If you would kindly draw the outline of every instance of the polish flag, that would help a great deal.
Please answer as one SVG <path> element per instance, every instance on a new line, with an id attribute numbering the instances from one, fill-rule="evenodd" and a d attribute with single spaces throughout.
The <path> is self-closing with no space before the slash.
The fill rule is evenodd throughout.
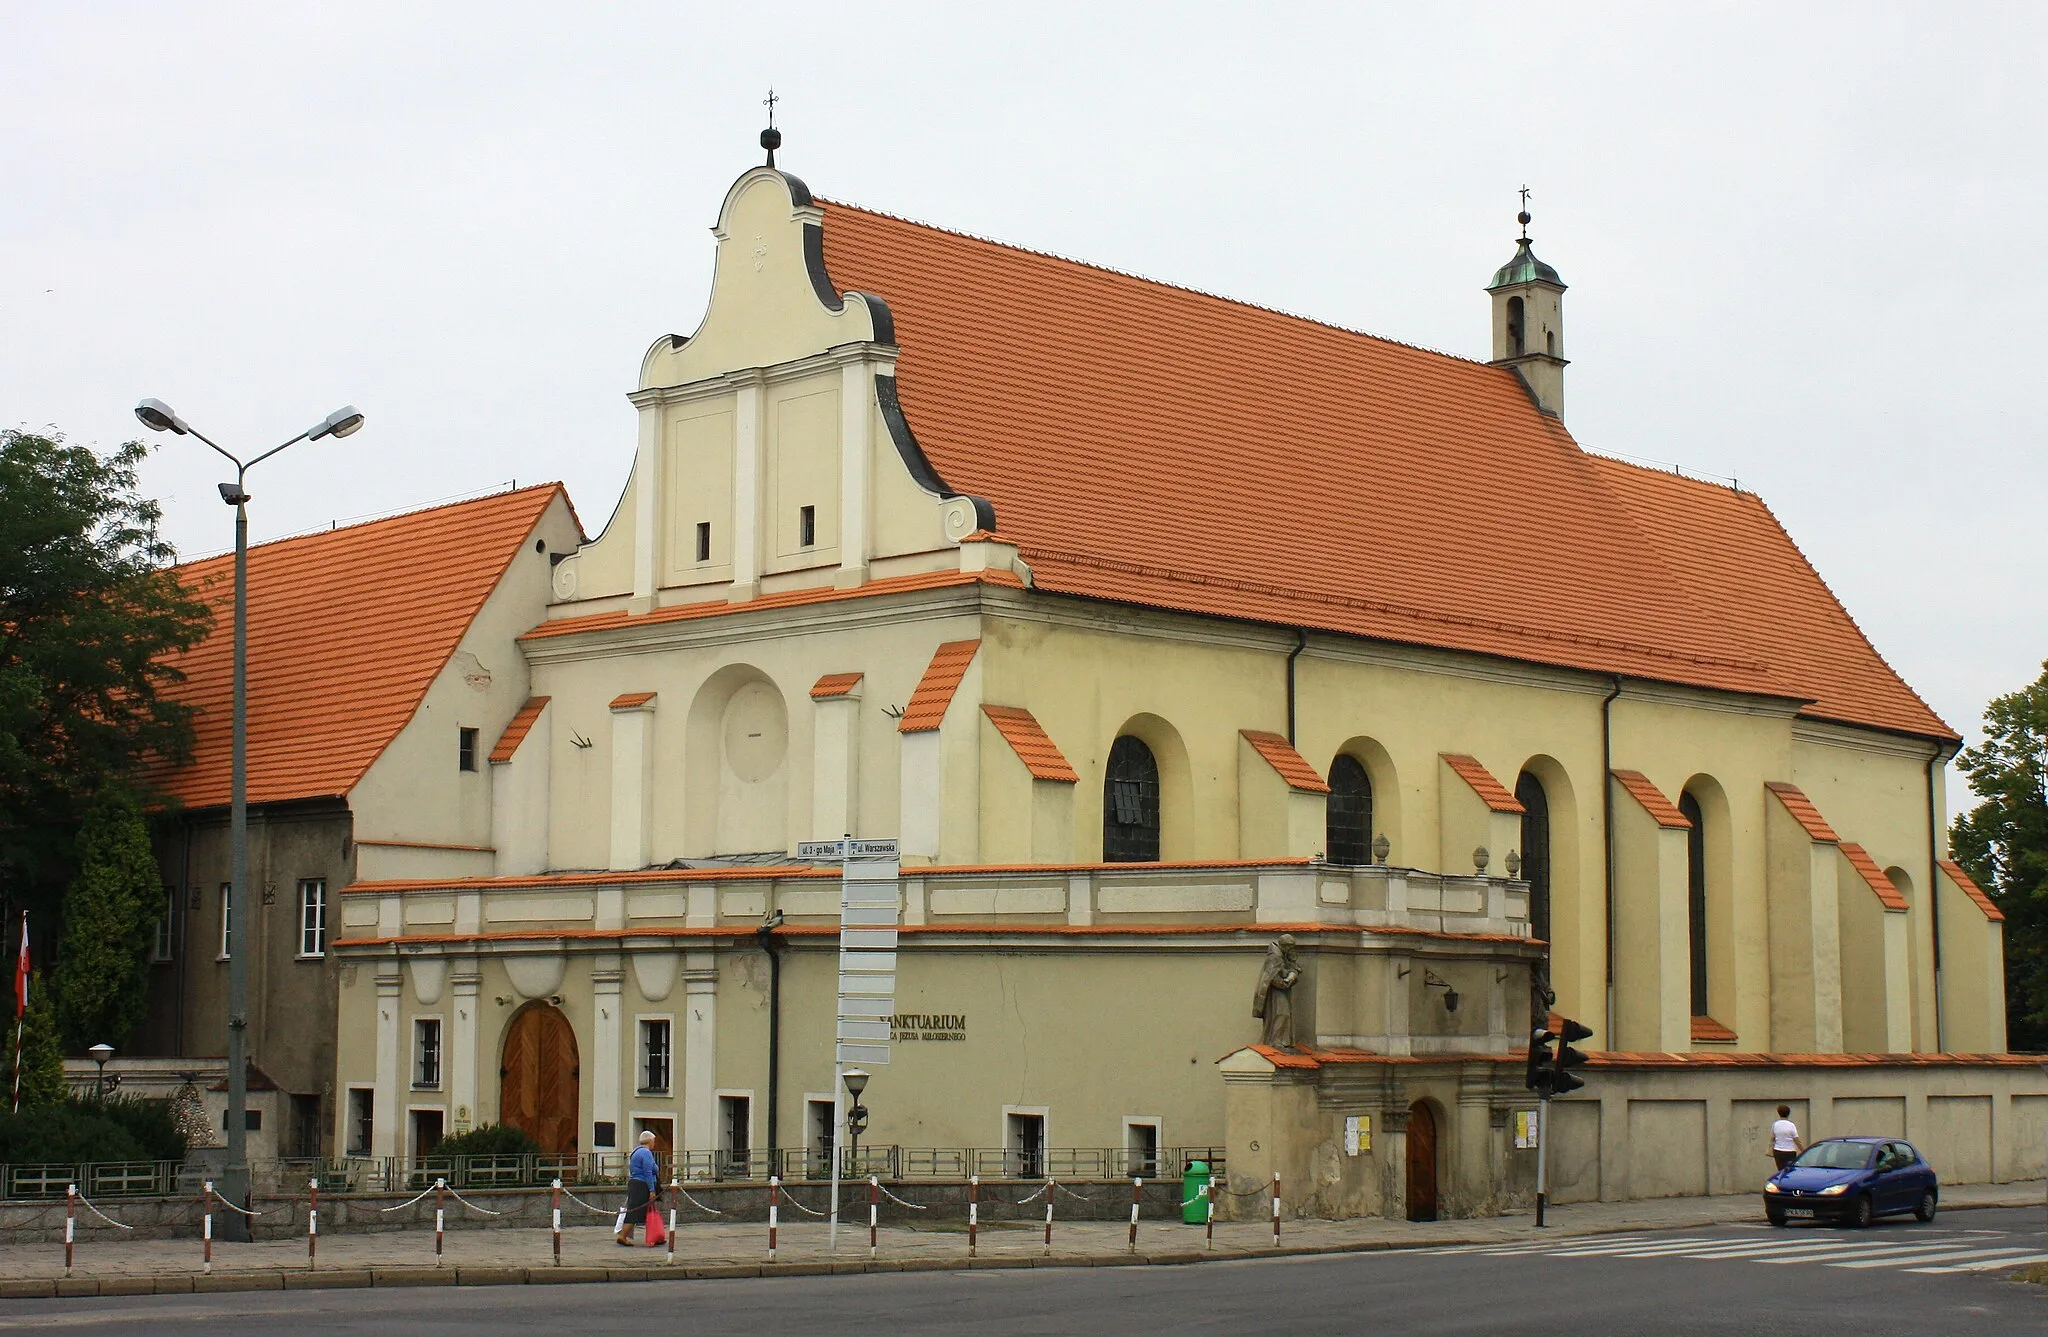
<path id="1" fill-rule="evenodd" d="M 30 960 L 27 917 L 24 913 L 23 918 L 14 990 L 18 1021 L 23 1017 L 27 1008 L 30 971 Z"/>

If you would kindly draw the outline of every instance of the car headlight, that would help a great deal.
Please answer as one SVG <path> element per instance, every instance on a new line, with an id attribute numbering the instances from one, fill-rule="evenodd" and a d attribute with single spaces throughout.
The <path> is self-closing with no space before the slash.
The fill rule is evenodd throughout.
<path id="1" fill-rule="evenodd" d="M 1831 1186 L 1820 1191 L 1822 1196 L 1838 1196 L 1848 1191 L 1851 1185 L 1845 1182 Z"/>
<path id="2" fill-rule="evenodd" d="M 1766 1182 L 1765 1189 L 1765 1193 L 1778 1194 L 1784 1191 L 1775 1180 Z"/>

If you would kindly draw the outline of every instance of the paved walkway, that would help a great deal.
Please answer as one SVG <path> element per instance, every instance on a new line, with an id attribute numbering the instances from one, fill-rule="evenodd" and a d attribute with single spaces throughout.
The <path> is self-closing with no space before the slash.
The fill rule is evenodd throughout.
<path id="1" fill-rule="evenodd" d="M 836 1252 L 824 1223 L 803 1219 L 781 1225 L 775 1261 L 769 1262 L 765 1225 L 688 1225 L 679 1230 L 672 1264 L 663 1249 L 617 1247 L 605 1222 L 564 1229 L 561 1265 L 553 1264 L 550 1231 L 525 1228 L 450 1230 L 437 1265 L 432 1228 L 322 1236 L 316 1269 L 309 1269 L 305 1240 L 214 1245 L 212 1274 L 202 1271 L 200 1239 L 111 1240 L 103 1233 L 77 1243 L 72 1276 L 65 1279 L 62 1243 L 0 1244 L 0 1298 L 376 1285 L 505 1284 L 991 1267 L 1163 1264 L 1273 1255 L 1271 1228 L 1267 1221 L 1217 1223 L 1213 1251 L 1205 1249 L 1204 1228 L 1151 1220 L 1140 1222 L 1135 1251 L 1129 1244 L 1127 1223 L 1055 1222 L 1051 1253 L 1046 1254 L 1041 1223 L 1006 1223 L 981 1227 L 971 1260 L 964 1222 L 944 1219 L 924 1228 L 884 1227 L 870 1262 L 866 1224 L 841 1223 Z M 1415 1224 L 1381 1219 L 1282 1222 L 1280 1252 L 1296 1254 L 1495 1243 L 1536 1237 L 1531 1213 Z M 1686 1228 L 1761 1218 L 1754 1196 L 1571 1204 L 1551 1209 L 1545 1237 Z M 2042 1204 L 2048 1185 L 2035 1181 L 2009 1185 L 1952 1187 L 1944 1193 L 1943 1209 Z"/>

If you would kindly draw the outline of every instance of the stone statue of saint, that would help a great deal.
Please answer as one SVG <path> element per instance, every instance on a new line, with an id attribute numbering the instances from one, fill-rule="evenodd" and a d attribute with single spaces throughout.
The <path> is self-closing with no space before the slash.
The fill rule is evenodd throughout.
<path id="1" fill-rule="evenodd" d="M 1292 993 L 1302 974 L 1294 952 L 1295 940 L 1291 934 L 1283 934 L 1268 949 L 1254 994 L 1252 1013 L 1264 1022 L 1262 1043 L 1270 1047 L 1290 1050 L 1296 1047 Z"/>

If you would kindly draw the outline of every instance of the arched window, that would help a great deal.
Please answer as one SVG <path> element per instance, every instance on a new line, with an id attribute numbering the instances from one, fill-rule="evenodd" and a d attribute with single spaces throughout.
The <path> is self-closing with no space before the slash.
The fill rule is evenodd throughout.
<path id="1" fill-rule="evenodd" d="M 1370 778 L 1363 764 L 1347 754 L 1336 757 L 1329 775 L 1330 792 L 1327 800 L 1326 857 L 1330 863 L 1342 865 L 1365 865 L 1372 861 L 1370 851 L 1373 832 L 1373 798 Z"/>
<path id="2" fill-rule="evenodd" d="M 1688 915 L 1690 950 L 1690 982 L 1691 1016 L 1708 1016 L 1707 905 L 1706 831 L 1703 807 L 1690 791 L 1681 795 L 1679 809 L 1691 824 L 1688 834 Z"/>
<path id="3" fill-rule="evenodd" d="M 1524 301 L 1520 296 L 1508 298 L 1506 324 L 1507 354 L 1511 357 L 1521 356 L 1524 351 L 1524 335 L 1525 323 Z"/>
<path id="4" fill-rule="evenodd" d="M 1115 739 L 1109 755 L 1105 778 L 1103 832 L 1104 862 L 1156 862 L 1160 856 L 1160 786 L 1158 765 L 1150 748 L 1136 736 L 1124 735 Z"/>
<path id="5" fill-rule="evenodd" d="M 1525 770 L 1518 778 L 1514 795 L 1524 808 L 1520 829 L 1522 867 L 1521 875 L 1529 884 L 1531 932 L 1547 943 L 1551 936 L 1551 841 L 1548 797 L 1539 779 Z"/>

